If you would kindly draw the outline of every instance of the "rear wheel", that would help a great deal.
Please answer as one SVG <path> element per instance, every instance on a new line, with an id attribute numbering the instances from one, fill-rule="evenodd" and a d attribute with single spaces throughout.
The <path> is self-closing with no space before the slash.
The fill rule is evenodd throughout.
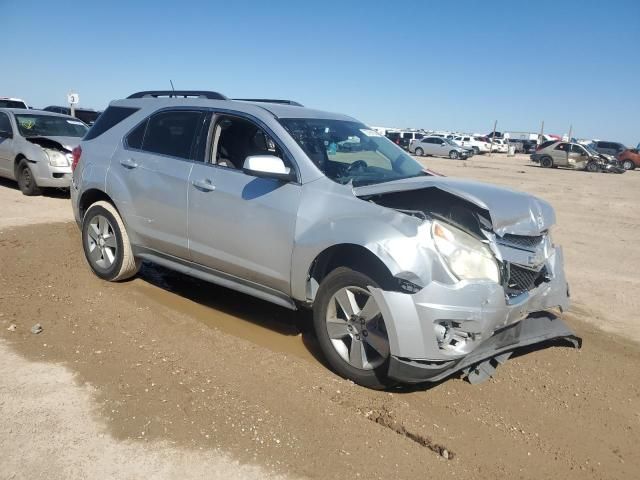
<path id="1" fill-rule="evenodd" d="M 544 168 L 550 168 L 554 166 L 553 163 L 553 161 L 551 157 L 545 156 L 540 159 L 540 165 Z"/>
<path id="2" fill-rule="evenodd" d="M 629 160 L 624 160 L 622 164 L 622 167 L 626 170 L 631 170 L 635 169 L 635 164 L 633 161 Z"/>
<path id="3" fill-rule="evenodd" d="M 424 154 L 424 153 L 423 149 L 419 148 L 416 148 L 415 151 L 415 155 L 418 156 L 423 156 Z"/>
<path id="4" fill-rule="evenodd" d="M 83 218 L 82 230 L 83 246 L 86 259 L 95 274 L 101 278 L 110 281 L 123 280 L 133 276 L 138 272 L 141 262 L 133 256 L 131 245 L 123 222 L 119 214 L 113 205 L 105 201 L 98 201 L 90 206 Z"/>
<path id="5" fill-rule="evenodd" d="M 479 147 L 474 146 L 473 148 L 472 146 L 472 148 L 474 152 L 474 154 L 478 155 L 480 152 L 480 151 Z"/>
<path id="6" fill-rule="evenodd" d="M 390 353 L 389 342 L 385 323 L 380 310 L 368 287 L 378 288 L 377 283 L 366 275 L 347 268 L 341 267 L 330 273 L 321 284 L 313 307 L 314 328 L 320 347 L 329 364 L 336 373 L 365 387 L 376 389 L 382 389 L 394 385 L 387 376 Z"/>
<path id="7" fill-rule="evenodd" d="M 453 150 L 449 152 L 449 158 L 452 159 L 458 159 L 459 157 L 459 155 L 457 151 L 455 150 Z"/>
<path id="8" fill-rule="evenodd" d="M 27 196 L 34 196 L 39 195 L 42 193 L 40 188 L 38 186 L 31 170 L 27 161 L 24 159 L 20 161 L 20 162 L 16 170 L 16 178 L 19 187 L 22 193 Z"/>

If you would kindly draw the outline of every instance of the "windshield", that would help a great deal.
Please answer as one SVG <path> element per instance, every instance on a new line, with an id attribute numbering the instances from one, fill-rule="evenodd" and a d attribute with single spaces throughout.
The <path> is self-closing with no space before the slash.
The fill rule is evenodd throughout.
<path id="1" fill-rule="evenodd" d="M 593 144 L 582 144 L 581 146 L 585 148 L 590 154 L 598 156 L 600 154 L 593 148 Z"/>
<path id="2" fill-rule="evenodd" d="M 352 182 L 354 186 L 385 182 L 406 178 L 427 175 L 422 166 L 388 139 L 358 122 L 322 119 L 280 119 L 281 123 L 313 162 L 328 178 L 341 184 Z"/>
<path id="3" fill-rule="evenodd" d="M 26 114 L 15 114 L 16 120 L 20 134 L 24 137 L 49 136 L 83 137 L 89 128 L 83 122 L 58 116 L 48 115 Z"/>
<path id="4" fill-rule="evenodd" d="M 444 138 L 441 140 L 443 140 L 447 143 L 453 146 L 458 146 L 457 144 L 450 139 L 448 138 Z"/>

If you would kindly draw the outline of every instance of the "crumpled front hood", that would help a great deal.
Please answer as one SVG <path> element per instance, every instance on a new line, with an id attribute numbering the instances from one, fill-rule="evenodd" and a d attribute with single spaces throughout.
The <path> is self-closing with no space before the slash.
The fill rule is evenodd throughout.
<path id="1" fill-rule="evenodd" d="M 457 196 L 472 203 L 488 212 L 491 219 L 494 232 L 501 236 L 505 234 L 524 235 L 534 236 L 539 235 L 555 223 L 555 213 L 552 206 L 547 202 L 532 195 L 484 183 L 451 177 L 417 177 L 390 182 L 353 188 L 354 195 L 364 197 L 388 193 L 423 189 L 428 188 L 436 188 Z"/>
<path id="2" fill-rule="evenodd" d="M 46 148 L 49 146 L 50 142 L 46 142 L 49 141 L 56 142 L 61 147 L 70 152 L 77 146 L 79 145 L 82 139 L 81 137 L 57 136 L 36 136 L 34 137 L 26 137 L 26 141 L 40 145 Z"/>

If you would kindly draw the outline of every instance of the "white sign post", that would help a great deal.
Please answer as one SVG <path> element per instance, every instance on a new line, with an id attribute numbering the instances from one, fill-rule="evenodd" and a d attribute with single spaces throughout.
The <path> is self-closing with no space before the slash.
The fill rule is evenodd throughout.
<path id="1" fill-rule="evenodd" d="M 70 106 L 70 114 L 75 117 L 75 105 L 79 103 L 79 95 L 76 93 L 69 93 L 67 97 L 68 102 Z"/>

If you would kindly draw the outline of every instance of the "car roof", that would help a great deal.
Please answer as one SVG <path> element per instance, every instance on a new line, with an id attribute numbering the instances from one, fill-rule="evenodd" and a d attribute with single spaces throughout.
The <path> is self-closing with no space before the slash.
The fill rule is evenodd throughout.
<path id="1" fill-rule="evenodd" d="M 111 101 L 110 106 L 133 107 L 141 107 L 157 109 L 171 107 L 191 107 L 228 109 L 261 116 L 266 111 L 278 118 L 288 118 L 323 119 L 353 121 L 359 121 L 346 115 L 318 110 L 300 106 L 263 102 L 254 102 L 239 100 L 217 100 L 202 98 L 183 98 L 169 97 L 165 98 L 146 97 L 142 98 L 132 98 Z"/>

